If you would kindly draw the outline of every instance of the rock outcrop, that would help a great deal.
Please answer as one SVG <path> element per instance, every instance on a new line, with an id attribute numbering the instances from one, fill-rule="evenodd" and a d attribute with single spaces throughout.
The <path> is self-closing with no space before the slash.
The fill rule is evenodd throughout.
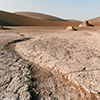
<path id="1" fill-rule="evenodd" d="M 78 26 L 79 27 L 85 27 L 89 26 L 94 27 L 94 25 L 90 24 L 87 20 L 85 21 Z"/>
<path id="2" fill-rule="evenodd" d="M 74 26 L 69 26 L 65 29 L 71 31 L 76 31 L 78 30 L 73 27 Z"/>

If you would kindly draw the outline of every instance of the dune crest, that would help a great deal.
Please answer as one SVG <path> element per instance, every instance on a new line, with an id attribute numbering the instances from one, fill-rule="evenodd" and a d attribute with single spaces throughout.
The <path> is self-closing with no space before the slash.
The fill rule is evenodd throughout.
<path id="1" fill-rule="evenodd" d="M 64 21 L 52 21 L 39 19 L 28 17 L 16 14 L 3 11 L 0 11 L 0 24 L 6 26 L 4 25 L 11 26 L 67 26 L 72 25 L 76 26 L 80 24 L 80 22 L 76 22 Z"/>
<path id="2" fill-rule="evenodd" d="M 39 19 L 53 21 L 67 21 L 69 20 L 65 20 L 54 16 L 40 13 L 30 12 L 15 12 L 15 14 L 22 15 L 27 17 Z"/>

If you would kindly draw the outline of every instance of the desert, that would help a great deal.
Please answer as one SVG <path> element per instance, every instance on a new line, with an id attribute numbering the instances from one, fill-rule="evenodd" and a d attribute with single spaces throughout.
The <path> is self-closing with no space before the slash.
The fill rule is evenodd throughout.
<path id="1" fill-rule="evenodd" d="M 99 22 L 100 18 L 99 17 L 89 20 L 84 21 L 72 20 L 66 20 L 56 17 L 44 14 L 39 13 L 27 12 L 16 12 L 12 13 L 3 11 L 0 11 L 0 68 L 0 100 L 100 100 L 100 57 L 100 26 Z"/>

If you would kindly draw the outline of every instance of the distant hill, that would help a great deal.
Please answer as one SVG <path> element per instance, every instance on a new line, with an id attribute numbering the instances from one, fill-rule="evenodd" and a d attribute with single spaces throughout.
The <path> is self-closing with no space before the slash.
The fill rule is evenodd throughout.
<path id="1" fill-rule="evenodd" d="M 53 16 L 40 13 L 28 12 L 15 12 L 15 14 L 22 15 L 28 17 L 39 19 L 53 21 L 66 21 L 66 20 L 56 17 Z"/>
<path id="2" fill-rule="evenodd" d="M 83 21 L 75 20 L 70 19 L 67 21 L 74 22 L 81 22 Z"/>
<path id="3" fill-rule="evenodd" d="M 26 16 L 13 13 L 6 12 L 4 11 L 0 11 L 0 23 L 1 25 L 5 25 L 9 26 L 7 25 L 13 26 L 11 25 L 24 26 L 69 26 L 70 25 L 77 26 L 81 23 L 79 22 L 64 21 L 51 21 L 40 19 L 30 17 Z"/>
<path id="4" fill-rule="evenodd" d="M 100 24 L 100 17 L 95 17 L 97 18 L 90 19 L 89 22 L 95 25 L 99 26 Z"/>

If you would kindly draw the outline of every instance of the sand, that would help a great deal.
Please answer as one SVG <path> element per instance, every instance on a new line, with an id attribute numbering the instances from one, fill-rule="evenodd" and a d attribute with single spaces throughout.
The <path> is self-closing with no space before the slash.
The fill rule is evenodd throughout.
<path id="1" fill-rule="evenodd" d="M 15 12 L 15 14 L 22 15 L 27 17 L 39 19 L 53 21 L 69 21 L 67 20 L 66 20 L 56 17 L 53 16 L 40 13 L 28 12 Z"/>
<path id="2" fill-rule="evenodd" d="M 97 18 L 90 19 L 89 22 L 94 25 L 96 26 L 100 26 L 100 17 L 95 17 Z"/>
<path id="3" fill-rule="evenodd" d="M 94 22 L 90 21 L 95 26 L 90 28 L 87 24 L 85 27 L 78 27 L 78 25 L 82 23 L 78 21 L 61 21 L 63 20 L 52 16 L 46 15 L 39 17 L 39 14 L 29 13 L 22 13 L 26 15 L 22 15 L 0 11 L 0 19 L 1 25 L 20 25 L 18 26 L 3 26 L 3 29 L 0 29 L 0 85 L 0 100 L 5 99 L 12 98 L 22 100 L 59 100 L 100 100 L 100 44 L 100 26 L 96 26 L 99 23 L 95 21 Z M 78 31 L 74 31 L 74 25 L 76 30 Z M 55 21 L 49 21 L 53 19 Z"/>
<path id="4" fill-rule="evenodd" d="M 6 26 L 10 25 L 25 26 L 67 26 L 72 25 L 76 26 L 80 24 L 80 22 L 76 22 L 75 20 L 75 22 L 65 21 L 52 21 L 39 19 L 28 17 L 16 14 L 12 13 L 4 12 L 5 11 L 0 11 L 0 19 L 1 25 L 6 25 Z"/>

